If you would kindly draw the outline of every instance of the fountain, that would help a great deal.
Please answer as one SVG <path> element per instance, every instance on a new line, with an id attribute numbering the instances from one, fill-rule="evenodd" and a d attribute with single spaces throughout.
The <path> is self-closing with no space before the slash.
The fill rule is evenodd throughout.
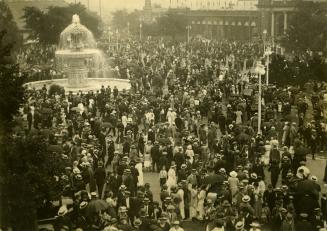
<path id="1" fill-rule="evenodd" d="M 96 48 L 96 42 L 91 31 L 88 30 L 85 26 L 81 25 L 79 15 L 73 15 L 72 23 L 61 33 L 58 48 L 55 54 L 56 58 L 56 70 L 63 72 L 66 78 L 62 79 L 55 79 L 26 83 L 25 86 L 37 89 L 41 89 L 45 85 L 48 87 L 53 84 L 59 85 L 65 88 L 66 92 L 72 91 L 71 92 L 76 93 L 80 91 L 87 92 L 93 90 L 98 90 L 103 86 L 116 86 L 120 90 L 126 89 L 127 91 L 131 86 L 129 80 L 123 79 L 116 79 L 110 78 L 110 74 L 105 71 L 107 66 L 102 51 Z"/>
<path id="2" fill-rule="evenodd" d="M 92 33 L 84 26 L 80 22 L 80 18 L 77 14 L 73 15 L 72 23 L 61 33 L 60 38 L 59 47 L 55 54 L 56 58 L 57 68 L 63 72 L 67 76 L 68 80 L 68 87 L 75 88 L 80 88 L 87 87 L 88 83 L 88 77 L 93 77 L 97 78 L 101 77 L 105 77 L 105 73 L 104 68 L 105 60 L 100 50 L 96 49 L 96 43 Z"/>

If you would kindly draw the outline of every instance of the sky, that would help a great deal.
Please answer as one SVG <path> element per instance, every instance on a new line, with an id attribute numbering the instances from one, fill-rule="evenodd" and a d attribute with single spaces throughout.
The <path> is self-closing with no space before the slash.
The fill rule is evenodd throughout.
<path id="1" fill-rule="evenodd" d="M 103 10 L 112 11 L 116 9 L 120 9 L 125 8 L 130 10 L 137 9 L 142 9 L 144 5 L 145 0 L 101 0 L 101 4 Z M 89 1 L 90 5 L 90 9 L 94 11 L 98 11 L 99 7 L 99 2 L 100 0 L 76 0 L 77 2 L 81 2 L 83 4 L 87 5 L 87 2 Z M 152 4 L 158 3 L 164 6 L 165 4 L 166 6 L 169 1 L 170 0 L 151 0 Z M 65 0 L 68 2 L 74 2 L 76 1 L 74 0 Z"/>

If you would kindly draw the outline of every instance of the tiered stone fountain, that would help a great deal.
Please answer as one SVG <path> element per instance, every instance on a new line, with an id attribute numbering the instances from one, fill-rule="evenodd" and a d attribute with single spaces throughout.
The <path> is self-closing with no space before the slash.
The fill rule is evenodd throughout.
<path id="1" fill-rule="evenodd" d="M 131 86 L 128 80 L 110 78 L 109 71 L 106 71 L 107 67 L 102 51 L 96 48 L 96 43 L 92 32 L 80 23 L 80 19 L 78 15 L 73 15 L 72 22 L 61 34 L 58 48 L 55 54 L 56 58 L 56 67 L 57 71 L 61 71 L 65 75 L 65 79 L 57 79 L 42 81 L 31 82 L 26 84 L 27 87 L 38 89 L 42 88 L 45 84 L 48 88 L 51 84 L 56 84 L 64 87 L 67 93 L 68 91 L 76 92 L 81 91 L 86 92 L 92 90 L 99 90 L 103 86 L 116 86 L 120 90 L 126 89 L 127 91 Z"/>
<path id="2" fill-rule="evenodd" d="M 106 77 L 104 76 L 100 76 L 105 74 L 104 70 L 104 59 L 100 50 L 96 49 L 96 43 L 92 33 L 84 26 L 80 24 L 80 20 L 78 15 L 73 15 L 72 25 L 71 23 L 61 34 L 60 37 L 59 48 L 56 52 L 56 56 L 57 68 L 64 72 L 68 79 L 68 87 L 77 88 L 82 88 L 88 86 L 88 78 L 91 72 L 95 77 Z"/>

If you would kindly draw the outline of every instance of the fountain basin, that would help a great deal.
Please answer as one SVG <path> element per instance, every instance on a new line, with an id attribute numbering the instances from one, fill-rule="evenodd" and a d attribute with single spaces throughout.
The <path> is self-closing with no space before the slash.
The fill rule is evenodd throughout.
<path id="1" fill-rule="evenodd" d="M 80 91 L 84 92 L 100 90 L 102 86 L 106 87 L 109 86 L 113 89 L 115 85 L 117 87 L 119 91 L 126 90 L 130 90 L 131 86 L 129 80 L 122 79 L 106 78 L 88 78 L 87 81 L 87 85 L 83 87 L 78 88 L 74 86 L 72 86 L 68 83 L 67 79 L 59 79 L 49 80 L 30 82 L 25 84 L 26 87 L 30 88 L 41 89 L 45 84 L 48 90 L 51 85 L 56 84 L 65 88 L 65 92 L 66 94 L 70 91 L 74 93 L 80 92 Z"/>

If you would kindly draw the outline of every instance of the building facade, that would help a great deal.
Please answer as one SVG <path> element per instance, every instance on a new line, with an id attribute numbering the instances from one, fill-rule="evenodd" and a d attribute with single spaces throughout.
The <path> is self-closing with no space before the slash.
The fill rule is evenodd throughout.
<path id="1" fill-rule="evenodd" d="M 258 8 L 260 12 L 260 15 L 263 27 L 267 31 L 267 35 L 273 38 L 277 38 L 281 36 L 285 33 L 287 29 L 289 24 L 289 20 L 292 16 L 296 10 L 296 6 L 300 0 L 259 0 L 258 4 Z"/>
<path id="2" fill-rule="evenodd" d="M 221 39 L 244 40 L 251 40 L 255 38 L 260 34 L 261 26 L 261 18 L 257 6 L 257 0 L 171 0 L 170 8 L 178 10 L 187 14 L 188 21 L 191 35 L 203 35 L 210 39 Z"/>

